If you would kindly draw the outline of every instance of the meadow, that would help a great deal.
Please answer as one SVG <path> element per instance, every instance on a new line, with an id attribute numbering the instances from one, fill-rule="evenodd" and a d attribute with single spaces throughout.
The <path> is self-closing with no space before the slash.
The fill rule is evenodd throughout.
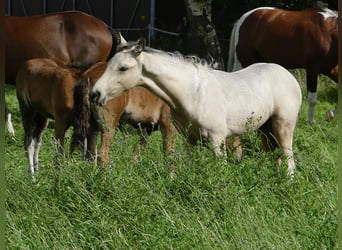
<path id="1" fill-rule="evenodd" d="M 6 131 L 5 144 L 6 205 L 6 225 L 5 232 L 7 249 L 337 249 L 337 172 L 338 126 L 337 118 L 329 123 L 325 119 L 325 112 L 337 103 L 337 86 L 324 77 L 320 78 L 315 117 L 316 124 L 307 125 L 307 105 L 304 82 L 305 76 L 302 71 L 292 71 L 301 83 L 303 91 L 303 103 L 294 140 L 296 168 L 294 181 L 290 181 L 286 173 L 286 162 L 279 166 L 274 164 L 279 152 L 267 153 L 260 150 L 260 141 L 257 133 L 251 132 L 243 136 L 244 155 L 242 161 L 238 162 L 232 158 L 215 158 L 210 150 L 194 146 L 189 157 L 183 138 L 178 136 L 174 159 L 176 170 L 175 178 L 171 178 L 168 164 L 163 155 L 160 131 L 153 133 L 138 162 L 134 162 L 132 157 L 135 144 L 138 140 L 138 135 L 125 130 L 116 132 L 111 149 L 112 166 L 107 169 L 98 168 L 94 164 L 82 161 L 79 152 L 60 160 L 61 164 L 58 169 L 54 167 L 55 147 L 53 136 L 53 123 L 51 122 L 43 137 L 43 143 L 40 156 L 40 167 L 36 184 L 32 184 L 23 147 L 23 130 L 14 87 L 6 86 L 5 93 L 11 112 L 17 137 L 13 141 Z M 66 134 L 69 142 L 71 129 Z"/>

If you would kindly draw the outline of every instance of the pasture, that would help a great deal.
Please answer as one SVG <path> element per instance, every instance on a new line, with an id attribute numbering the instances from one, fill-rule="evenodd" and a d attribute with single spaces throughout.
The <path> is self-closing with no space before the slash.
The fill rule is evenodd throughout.
<path id="1" fill-rule="evenodd" d="M 52 122 L 43 137 L 40 158 L 40 166 L 36 184 L 32 184 L 27 168 L 27 161 L 23 147 L 23 131 L 14 86 L 6 86 L 5 95 L 12 113 L 13 124 L 16 131 L 16 141 L 12 140 L 6 131 L 5 140 L 6 208 L 6 248 L 13 249 L 200 249 L 337 249 L 337 170 L 338 120 L 325 122 L 325 112 L 337 103 L 336 84 L 320 76 L 315 118 L 316 124 L 307 125 L 307 110 L 306 91 L 303 91 L 303 102 L 294 140 L 294 151 L 297 170 L 293 182 L 288 179 L 286 162 L 279 167 L 274 164 L 279 151 L 271 154 L 261 151 L 259 138 L 256 133 L 248 133 L 242 137 L 244 156 L 240 163 L 233 159 L 214 158 L 211 149 L 193 147 L 191 159 L 187 154 L 184 140 L 178 137 L 175 149 L 175 179 L 170 178 L 169 165 L 163 157 L 161 133 L 155 131 L 142 152 L 140 162 L 134 162 L 132 157 L 135 144 L 139 139 L 139 135 L 129 133 L 131 129 L 116 132 L 110 153 L 112 168 L 100 170 L 91 163 L 81 161 L 81 156 L 78 152 L 67 159 L 60 159 L 60 168 L 56 170 L 54 166 L 55 147 Z M 304 87 L 305 71 L 292 71 Z M 67 148 L 72 132 L 68 131 L 66 138 Z"/>

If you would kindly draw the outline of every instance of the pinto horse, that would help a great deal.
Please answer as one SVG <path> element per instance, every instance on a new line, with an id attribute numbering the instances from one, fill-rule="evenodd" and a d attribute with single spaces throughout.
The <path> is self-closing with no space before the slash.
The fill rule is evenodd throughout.
<path id="1" fill-rule="evenodd" d="M 35 174 L 38 170 L 38 161 L 42 138 L 42 134 L 46 127 L 48 122 L 48 118 L 55 119 L 55 136 L 59 154 L 63 153 L 63 149 L 65 132 L 73 122 L 73 109 L 74 105 L 73 94 L 73 89 L 81 74 L 79 70 L 72 68 L 68 68 L 59 65 L 51 59 L 41 58 L 27 60 L 19 70 L 16 79 L 16 91 L 24 129 L 24 147 L 28 158 L 29 168 L 33 183 L 35 180 Z"/>
<path id="2" fill-rule="evenodd" d="M 221 145 L 225 143 L 229 137 L 261 128 L 265 148 L 270 150 L 279 145 L 288 162 L 288 174 L 293 177 L 295 169 L 292 146 L 294 133 L 302 98 L 300 86 L 292 74 L 279 65 L 262 63 L 256 64 L 236 72 L 231 73 L 215 70 L 208 66 L 198 63 L 174 53 L 166 53 L 162 51 L 149 48 L 145 48 L 145 41 L 140 39 L 136 42 L 119 45 L 117 53 L 109 61 L 105 71 L 95 84 L 90 94 L 91 99 L 100 105 L 105 105 L 109 100 L 138 85 L 142 85 L 165 101 L 169 106 L 176 126 L 193 145 L 199 140 L 212 143 L 215 155 L 221 155 Z"/>
<path id="3" fill-rule="evenodd" d="M 234 26 L 231 35 L 228 63 L 228 72 L 237 70 L 257 62 L 271 62 L 279 64 L 288 69 L 295 68 L 302 68 L 306 69 L 306 81 L 308 93 L 308 101 L 309 105 L 308 118 L 309 123 L 314 123 L 314 110 L 317 99 L 317 83 L 318 75 L 321 73 L 329 77 L 337 83 L 338 79 L 338 16 L 337 12 L 327 9 L 310 9 L 299 11 L 292 11 L 279 9 L 268 7 L 261 7 L 250 11 L 241 16 Z"/>
<path id="4" fill-rule="evenodd" d="M 136 87 L 107 102 L 102 109 L 98 109 L 91 104 L 92 114 L 96 122 L 91 122 L 89 132 L 75 130 L 73 137 L 82 139 L 88 136 L 88 157 L 93 158 L 96 154 L 96 134 L 101 130 L 101 142 L 100 155 L 97 161 L 102 164 L 109 164 L 109 149 L 113 139 L 114 133 L 118 123 L 127 123 L 139 129 L 140 141 L 136 146 L 134 156 L 137 157 L 141 146 L 147 145 L 147 135 L 149 135 L 155 130 L 159 128 L 162 134 L 164 152 L 173 152 L 175 136 L 175 132 L 170 116 L 170 109 L 167 104 L 144 88 L 140 87 Z M 99 62 L 91 67 L 83 73 L 81 79 L 78 84 L 80 87 L 77 91 L 75 90 L 75 95 L 81 98 L 85 95 L 89 95 L 90 90 L 106 69 L 107 62 Z M 75 112 L 75 121 L 81 121 L 85 119 L 82 116 L 83 112 Z M 76 93 L 79 91 L 84 94 Z"/>
<path id="5" fill-rule="evenodd" d="M 106 61 L 110 53 L 114 52 L 117 44 L 120 38 L 117 32 L 113 30 L 100 20 L 82 12 L 72 11 L 67 12 L 53 13 L 46 15 L 40 15 L 20 17 L 16 16 L 4 16 L 5 57 L 5 82 L 8 84 L 15 84 L 15 78 L 20 66 L 28 59 L 37 58 L 48 58 L 52 59 L 61 65 L 65 65 L 75 67 L 81 69 L 85 69 L 100 61 Z"/>

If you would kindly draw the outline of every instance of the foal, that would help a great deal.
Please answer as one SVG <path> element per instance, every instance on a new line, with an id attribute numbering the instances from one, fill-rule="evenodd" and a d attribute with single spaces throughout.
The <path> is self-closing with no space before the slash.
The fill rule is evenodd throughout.
<path id="1" fill-rule="evenodd" d="M 80 75 L 78 70 L 61 66 L 51 59 L 41 58 L 27 60 L 19 70 L 16 79 L 16 91 L 20 109 L 25 134 L 24 145 L 29 164 L 29 171 L 32 176 L 32 180 L 35 181 L 35 174 L 38 170 L 38 158 L 41 145 L 42 134 L 48 123 L 48 118 L 55 119 L 55 137 L 57 144 L 59 153 L 63 153 L 65 132 L 72 123 L 74 102 L 72 93 L 75 85 Z"/>

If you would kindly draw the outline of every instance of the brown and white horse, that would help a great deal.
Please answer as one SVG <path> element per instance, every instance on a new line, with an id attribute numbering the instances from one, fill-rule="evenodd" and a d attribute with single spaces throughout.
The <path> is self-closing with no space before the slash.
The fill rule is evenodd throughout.
<path id="1" fill-rule="evenodd" d="M 234 25 L 231 36 L 228 64 L 228 72 L 235 71 L 257 62 L 271 62 L 279 64 L 289 69 L 296 68 L 302 68 L 306 69 L 306 80 L 307 86 L 309 107 L 308 118 L 309 123 L 314 123 L 314 108 L 317 101 L 317 77 L 321 73 L 329 77 L 336 82 L 338 81 L 338 26 L 337 22 L 338 16 L 337 12 L 329 9 L 310 9 L 299 11 L 291 11 L 268 7 L 261 7 L 252 10 L 242 15 L 240 19 Z"/>

